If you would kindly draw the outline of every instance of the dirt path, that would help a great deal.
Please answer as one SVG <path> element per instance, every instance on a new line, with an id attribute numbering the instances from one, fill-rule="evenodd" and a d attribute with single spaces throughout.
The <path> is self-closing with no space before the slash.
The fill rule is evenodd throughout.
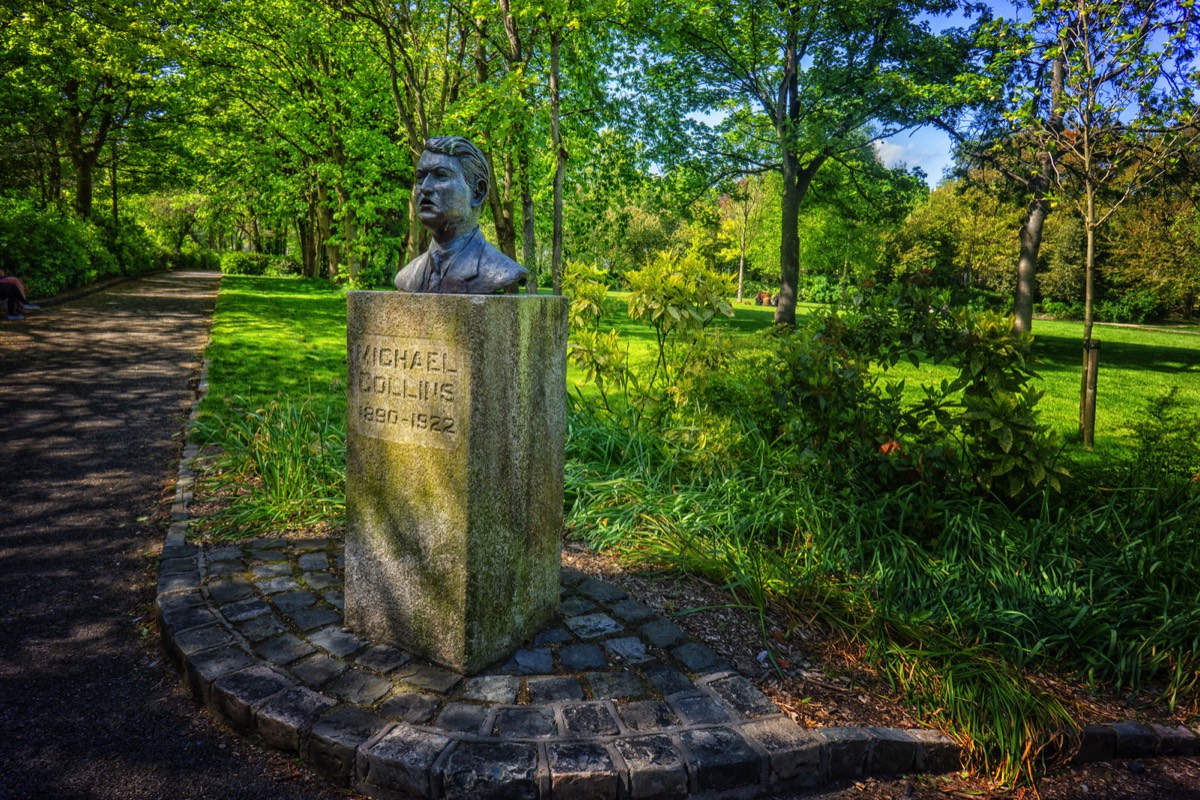
<path id="1" fill-rule="evenodd" d="M 278 755 L 256 748 L 219 727 L 184 694 L 175 671 L 162 661 L 155 630 L 147 627 L 165 506 L 161 500 L 179 451 L 179 433 L 191 401 L 217 289 L 215 273 L 181 272 L 147 277 L 29 315 L 25 322 L 0 322 L 0 417 L 5 431 L 0 444 L 0 798 L 323 798 L 337 795 Z"/>

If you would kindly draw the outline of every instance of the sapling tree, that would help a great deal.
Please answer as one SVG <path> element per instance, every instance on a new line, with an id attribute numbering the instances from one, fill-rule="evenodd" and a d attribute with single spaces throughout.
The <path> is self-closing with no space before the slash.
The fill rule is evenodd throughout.
<path id="1" fill-rule="evenodd" d="M 1194 53 L 1200 26 L 1195 5 L 1167 0 L 1055 0 L 1037 3 L 1031 20 L 1035 30 L 1051 32 L 1054 43 L 1046 53 L 1062 74 L 1052 114 L 1040 125 L 1041 117 L 1027 113 L 1026 106 L 1038 102 L 1040 89 L 1035 84 L 1024 88 L 1012 113 L 1033 123 L 1023 132 L 1041 153 L 1050 153 L 1050 176 L 1054 192 L 1071 206 L 1082 220 L 1086 238 L 1083 373 L 1081 380 L 1080 429 L 1084 446 L 1090 449 L 1094 441 L 1096 348 L 1093 338 L 1097 233 L 1124 202 L 1150 189 L 1198 134 L 1196 100 L 1198 71 Z"/>

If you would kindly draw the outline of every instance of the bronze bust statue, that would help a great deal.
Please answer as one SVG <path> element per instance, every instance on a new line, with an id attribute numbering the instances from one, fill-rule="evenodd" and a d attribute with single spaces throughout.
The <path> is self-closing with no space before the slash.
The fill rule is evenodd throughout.
<path id="1" fill-rule="evenodd" d="M 485 294 L 514 292 L 527 281 L 528 271 L 487 242 L 478 227 L 478 219 L 489 190 L 489 172 L 485 157 L 479 149 L 463 137 L 438 137 L 427 140 L 415 176 L 418 198 L 418 216 L 433 238 L 429 248 L 399 271 L 394 280 L 396 289 L 409 292 Z"/>

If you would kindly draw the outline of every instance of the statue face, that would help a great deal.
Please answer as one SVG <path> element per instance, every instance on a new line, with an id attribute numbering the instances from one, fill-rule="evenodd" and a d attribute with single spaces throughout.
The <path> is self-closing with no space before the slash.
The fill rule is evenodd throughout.
<path id="1" fill-rule="evenodd" d="M 475 192 L 467 184 L 456 157 L 426 151 L 422 155 L 416 170 L 416 182 L 418 190 L 418 215 L 424 225 L 429 228 L 436 238 L 451 237 L 464 233 L 475 225 L 477 203 L 473 202 Z"/>

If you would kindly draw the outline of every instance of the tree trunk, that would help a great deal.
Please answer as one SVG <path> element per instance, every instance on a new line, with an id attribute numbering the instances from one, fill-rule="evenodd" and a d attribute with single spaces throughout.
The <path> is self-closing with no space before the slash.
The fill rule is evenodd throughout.
<path id="1" fill-rule="evenodd" d="M 800 206 L 813 178 L 825 161 L 825 156 L 816 157 L 802 168 L 796 155 L 783 145 L 783 194 L 781 204 L 781 236 L 780 257 L 781 285 L 774 317 L 775 323 L 789 327 L 795 327 L 799 266 L 799 248 L 798 219 Z"/>
<path id="2" fill-rule="evenodd" d="M 111 212 L 114 228 L 119 227 L 118 194 L 118 184 L 117 180 L 118 168 L 118 156 L 116 143 L 114 139 L 112 150 L 110 169 L 111 199 Z"/>
<path id="3" fill-rule="evenodd" d="M 319 233 L 320 242 L 324 250 L 328 265 L 328 272 L 327 277 L 332 281 L 337 275 L 340 268 L 340 254 L 336 245 L 330 241 L 333 228 L 333 215 L 327 189 L 321 181 L 317 183 L 317 225 Z"/>
<path id="4" fill-rule="evenodd" d="M 552 138 L 556 153 L 556 167 L 553 189 L 553 207 L 552 274 L 553 294 L 562 295 L 562 260 L 563 238 L 562 222 L 563 204 L 563 186 L 567 156 L 562 140 L 560 118 L 559 57 L 561 39 L 561 29 L 555 28 L 551 33 L 551 64 L 550 81 L 551 103 L 551 124 Z"/>
<path id="5" fill-rule="evenodd" d="M 1045 221 L 1052 208 L 1046 195 L 1054 180 L 1054 155 L 1050 152 L 1040 152 L 1037 156 L 1040 171 L 1033 177 L 1029 187 L 1033 194 L 1027 219 L 1020 233 L 1017 283 L 1014 295 L 1014 331 L 1021 333 L 1032 331 L 1033 298 L 1036 293 L 1036 268 Z M 1061 52 L 1053 62 L 1051 76 L 1051 108 L 1047 126 L 1050 131 L 1060 133 L 1063 127 L 1063 98 L 1066 69 L 1065 54 Z M 1067 41 L 1063 38 L 1060 43 L 1065 51 Z"/>
<path id="6" fill-rule="evenodd" d="M 1034 298 L 1036 291 L 1036 272 L 1044 224 L 1050 209 L 1050 204 L 1039 190 L 1030 204 L 1027 217 L 1019 235 L 1019 256 L 1016 289 L 1014 295 L 1014 331 L 1021 333 L 1031 331 Z"/>
<path id="7" fill-rule="evenodd" d="M 75 169 L 76 187 L 74 207 L 77 216 L 84 220 L 90 218 L 93 200 L 93 170 L 95 163 L 95 158 L 83 153 L 72 154 L 72 162 Z"/>
<path id="8" fill-rule="evenodd" d="M 529 173 L 530 165 L 530 155 L 527 143 L 521 143 L 520 147 L 519 162 L 523 224 L 522 235 L 523 264 L 529 271 L 530 276 L 526 288 L 527 293 L 537 294 L 538 270 L 536 244 L 535 208 L 532 190 L 532 181 Z"/>
<path id="9" fill-rule="evenodd" d="M 506 159 L 503 192 L 499 185 L 493 159 L 489 154 L 488 161 L 490 176 L 488 199 L 492 214 L 496 235 L 496 245 L 499 250 L 511 258 L 516 259 L 516 235 L 513 217 L 513 206 L 511 198 L 512 172 L 511 160 Z"/>
<path id="10" fill-rule="evenodd" d="M 1097 371 L 1098 349 L 1092 341 L 1094 319 L 1095 199 L 1095 189 L 1089 181 L 1086 186 L 1086 217 L 1085 221 L 1086 241 L 1085 274 L 1085 300 L 1083 338 L 1083 364 L 1081 376 L 1080 417 L 1080 431 L 1084 448 L 1091 451 L 1094 442 L 1095 422 L 1095 376 Z"/>

